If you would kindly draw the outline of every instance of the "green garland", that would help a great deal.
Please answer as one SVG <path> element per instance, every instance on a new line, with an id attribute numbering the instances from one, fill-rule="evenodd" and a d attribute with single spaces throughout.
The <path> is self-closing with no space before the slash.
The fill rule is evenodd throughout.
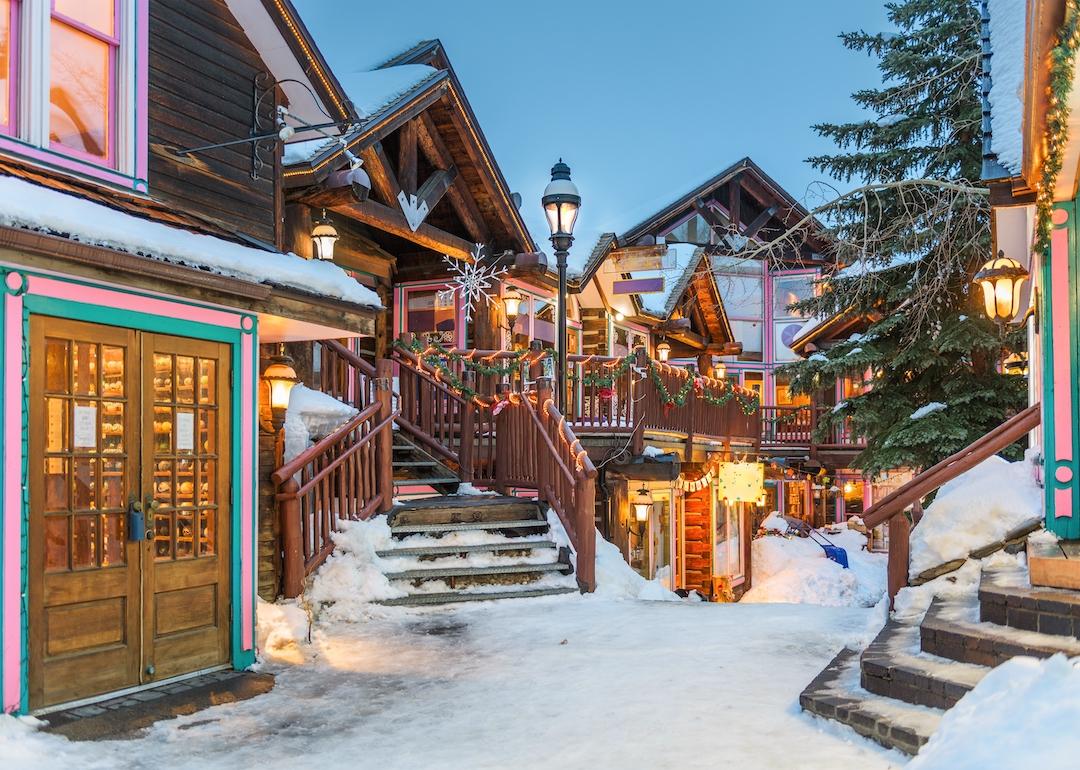
<path id="1" fill-rule="evenodd" d="M 526 349 L 511 352 L 510 362 L 502 366 L 486 364 L 470 356 L 465 356 L 446 348 L 435 342 L 425 344 L 416 339 L 407 344 L 399 340 L 394 341 L 395 345 L 424 358 L 425 362 L 436 365 L 433 361 L 437 359 L 441 362 L 450 361 L 461 363 L 464 369 L 482 376 L 507 377 L 517 372 L 523 359 L 533 351 Z M 442 374 L 451 374 L 452 370 L 443 364 L 437 366 Z M 546 347 L 542 352 L 550 355 L 554 354 L 554 350 Z"/>
<path id="2" fill-rule="evenodd" d="M 597 374 L 599 373 L 586 374 L 580 378 L 575 375 L 571 375 L 571 380 L 578 381 L 584 386 L 589 387 L 609 388 L 613 387 L 615 380 L 627 373 L 636 357 L 636 354 L 627 354 L 616 366 L 611 368 L 607 374 Z"/>
<path id="3" fill-rule="evenodd" d="M 1034 249 L 1035 253 L 1046 253 L 1050 246 L 1054 197 L 1057 179 L 1063 165 L 1063 159 L 1068 136 L 1068 125 L 1070 114 L 1068 101 L 1075 77 L 1075 61 L 1077 52 L 1080 47 L 1080 6 L 1076 0 L 1066 0 L 1065 19 L 1058 33 L 1058 41 L 1050 55 L 1051 61 L 1049 77 L 1049 105 L 1046 118 L 1046 131 L 1047 153 L 1037 191 L 1037 219 Z"/>

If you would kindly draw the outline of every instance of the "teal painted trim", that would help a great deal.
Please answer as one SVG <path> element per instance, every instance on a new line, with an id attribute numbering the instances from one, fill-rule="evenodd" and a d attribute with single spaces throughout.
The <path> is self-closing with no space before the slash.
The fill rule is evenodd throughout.
<path id="1" fill-rule="evenodd" d="M 9 300 L 8 294 L 4 291 L 0 305 L 0 340 L 6 339 L 6 304 Z M 0 514 L 0 576 L 4 575 L 4 536 L 3 517 Z M 6 356 L 0 355 L 0 383 L 6 383 L 6 371 L 7 367 Z M 0 436 L 4 436 L 4 409 L 0 398 Z M 1 625 L 4 617 L 4 597 L 5 591 L 0 591 L 0 623 Z M 0 490 L 4 489 L 5 476 L 4 463 L 0 463 Z M 0 664 L 0 693 L 4 693 L 4 669 Z M 4 648 L 10 641 L 3 639 L 3 625 L 0 626 L 0 649 Z M 0 702 L 0 711 L 4 703 Z M 24 699 L 20 697 L 20 704 Z M 24 625 L 20 622 L 20 628 Z"/>
<path id="2" fill-rule="evenodd" d="M 136 329 L 142 331 L 216 341 L 230 344 L 231 362 L 242 363 L 242 338 L 244 334 L 253 334 L 253 391 L 249 396 L 253 402 L 253 422 L 257 427 L 258 371 L 257 317 L 238 313 L 251 322 L 249 330 L 234 329 L 180 319 L 167 318 L 119 308 L 111 308 L 68 300 L 30 295 L 23 298 L 23 340 L 24 362 L 23 393 L 23 475 L 25 479 L 28 466 L 28 418 L 29 320 L 32 313 Z M 231 479 L 232 501 L 230 561 L 231 565 L 231 657 L 234 668 L 243 670 L 256 663 L 254 651 L 242 650 L 241 561 L 240 512 L 241 508 L 240 480 L 242 475 L 240 415 L 243 402 L 241 365 L 232 365 L 231 429 L 232 443 Z M 27 712 L 29 675 L 28 634 L 28 552 L 29 508 L 28 485 L 23 485 L 22 606 L 22 689 L 20 708 L 22 713 Z M 257 552 L 257 474 L 253 474 L 252 505 L 253 546 L 249 558 L 254 559 Z M 257 562 L 252 561 L 252 601 L 255 602 L 254 585 L 257 581 Z M 253 457 L 257 459 L 257 444 L 253 444 Z M 254 606 L 251 625 L 255 625 Z"/>
<path id="3" fill-rule="evenodd" d="M 26 306 L 34 313 L 68 318 L 94 323 L 129 328 L 135 328 L 145 331 L 230 343 L 238 342 L 240 334 L 239 330 L 187 320 L 161 317 L 121 308 L 110 308 L 68 300 L 30 295 L 25 298 Z"/>
<path id="4" fill-rule="evenodd" d="M 252 539 L 250 551 L 245 555 L 251 565 L 251 584 L 247 587 L 252 598 L 251 637 L 253 643 L 251 650 L 243 650 L 242 612 L 236 612 L 237 620 L 233 627 L 233 665 L 235 670 L 245 670 L 256 663 L 255 646 L 257 619 L 258 545 L 258 399 L 259 395 L 258 380 L 258 367 L 259 355 L 257 318 L 252 317 L 251 328 L 243 333 L 251 335 L 251 359 L 248 363 L 253 374 L 253 390 L 251 394 L 252 424 L 251 435 L 247 438 L 251 442 L 254 467 L 250 491 L 252 503 Z M 242 399 L 234 398 L 235 408 L 233 414 L 233 448 L 239 464 L 240 440 L 242 436 Z M 242 577 L 241 563 L 238 558 L 233 564 L 233 587 L 234 607 L 240 608 Z M 242 366 L 233 366 L 234 393 L 240 395 L 242 391 Z M 240 485 L 235 483 L 233 498 L 234 510 L 240 510 L 241 502 Z M 239 544 L 241 536 L 241 517 L 234 517 L 234 536 Z M 237 361 L 242 353 L 242 346 L 237 345 Z"/>
<path id="5" fill-rule="evenodd" d="M 28 712 L 29 696 L 29 576 L 28 568 L 29 558 L 29 514 L 30 510 L 29 485 L 25 482 L 22 486 L 21 565 L 21 662 L 20 711 L 24 713 Z M 30 366 L 29 353 L 30 313 L 26 306 L 24 297 L 22 316 L 22 371 L 21 417 L 23 428 L 21 432 L 21 467 L 22 479 L 28 479 L 29 458 L 28 454 L 29 444 L 29 421 L 30 403 L 29 370 Z"/>
<path id="6" fill-rule="evenodd" d="M 1055 517 L 1055 490 L 1072 488 L 1074 509 L 1080 504 L 1080 473 L 1076 473 L 1080 452 L 1080 433 L 1076 420 L 1080 406 L 1080 363 L 1077 356 L 1080 345 L 1080 312 L 1078 304 L 1080 288 L 1076 273 L 1080 263 L 1078 251 L 1077 206 L 1075 200 L 1055 204 L 1055 209 L 1066 212 L 1067 222 L 1062 226 L 1054 226 L 1055 230 L 1067 229 L 1068 274 L 1069 278 L 1068 296 L 1070 297 L 1069 320 L 1071 338 L 1070 357 L 1070 381 L 1068 391 L 1062 394 L 1055 389 L 1053 351 L 1057 347 L 1053 326 L 1054 299 L 1051 280 L 1052 272 L 1052 249 L 1043 255 L 1041 303 L 1039 310 L 1042 337 L 1043 379 L 1044 504 L 1046 528 L 1063 538 L 1072 539 L 1080 538 L 1080 518 L 1074 510 L 1072 517 Z M 1059 430 L 1070 430 L 1072 450 L 1071 479 L 1063 483 L 1056 479 L 1058 465 L 1055 447 Z M 1058 398 L 1070 399 L 1073 409 L 1073 426 L 1059 426 L 1055 418 Z"/>

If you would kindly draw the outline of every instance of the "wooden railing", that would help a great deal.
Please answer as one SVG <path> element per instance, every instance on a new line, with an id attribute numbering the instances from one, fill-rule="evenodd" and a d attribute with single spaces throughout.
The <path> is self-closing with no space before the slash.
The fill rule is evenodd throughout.
<path id="1" fill-rule="evenodd" d="M 634 429 L 641 406 L 635 401 L 635 382 L 639 376 L 633 367 L 623 367 L 623 357 L 575 355 L 567 356 L 570 383 L 568 389 L 568 407 L 566 411 L 575 429 L 592 433 L 614 432 L 623 434 Z M 619 368 L 627 369 L 619 374 Z"/>
<path id="2" fill-rule="evenodd" d="M 298 596 L 302 592 L 304 578 L 322 564 L 334 548 L 332 535 L 344 520 L 361 520 L 390 509 L 393 497 L 392 457 L 392 424 L 396 416 L 390 385 L 391 362 L 381 360 L 375 368 L 361 361 L 362 366 L 353 366 L 358 372 L 364 369 L 363 378 L 350 381 L 358 388 L 353 392 L 357 401 L 370 400 L 351 420 L 275 471 L 270 476 L 276 487 L 275 497 L 281 522 L 283 561 L 283 593 L 286 598 Z"/>
<path id="3" fill-rule="evenodd" d="M 762 406 L 762 431 L 761 446 L 768 447 L 796 446 L 818 449 L 860 449 L 865 447 L 865 440 L 854 432 L 848 419 L 822 429 L 822 418 L 832 410 L 830 406 Z"/>
<path id="4" fill-rule="evenodd" d="M 1041 418 L 1041 406 L 1035 403 L 965 448 L 917 475 L 908 482 L 868 508 L 862 515 L 863 522 L 869 529 L 888 522 L 889 545 L 888 590 L 891 601 L 900 589 L 908 584 L 910 553 L 910 533 L 911 525 L 905 512 L 911 506 L 918 505 L 923 498 L 943 485 L 1024 437 L 1029 432 L 1039 425 Z"/>
<path id="5" fill-rule="evenodd" d="M 364 360 L 337 341 L 328 340 L 320 343 L 319 353 L 320 390 L 342 401 L 363 409 L 375 401 L 374 381 L 376 374 L 374 365 Z"/>

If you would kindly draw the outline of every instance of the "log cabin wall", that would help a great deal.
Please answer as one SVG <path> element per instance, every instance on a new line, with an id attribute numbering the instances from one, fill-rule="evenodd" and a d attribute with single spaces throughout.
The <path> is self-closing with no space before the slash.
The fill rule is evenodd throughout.
<path id="1" fill-rule="evenodd" d="M 275 183 L 280 147 L 267 147 L 258 180 L 252 180 L 252 146 L 246 143 L 178 158 L 171 150 L 248 137 L 252 127 L 254 78 L 268 69 L 222 0 L 154 0 L 149 5 L 149 184 L 152 197 L 181 209 L 209 218 L 237 231 L 276 245 L 280 237 L 276 213 L 280 203 Z M 273 126 L 274 99 L 267 97 L 261 110 L 267 126 Z"/>
<path id="2" fill-rule="evenodd" d="M 697 492 L 684 492 L 684 523 L 683 534 L 685 541 L 684 588 L 689 589 L 697 589 L 704 597 L 711 598 L 712 592 L 712 529 L 711 504 L 712 486 L 707 486 Z"/>

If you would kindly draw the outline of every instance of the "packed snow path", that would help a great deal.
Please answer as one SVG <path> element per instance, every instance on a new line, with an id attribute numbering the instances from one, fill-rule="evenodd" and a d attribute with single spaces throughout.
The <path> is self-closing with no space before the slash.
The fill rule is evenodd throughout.
<path id="1" fill-rule="evenodd" d="M 822 768 L 855 767 L 865 770 L 902 765 L 905 759 L 798 711 L 797 696 L 846 640 L 864 635 L 870 610 L 790 605 L 723 605 L 676 602 L 612 601 L 571 596 L 432 610 L 379 609 L 377 616 L 355 624 L 337 623 L 316 628 L 312 645 L 285 650 L 266 666 L 279 677 L 271 694 L 157 724 L 139 740 L 74 744 L 57 738 L 0 725 L 0 766 L 155 768 L 159 767 L 360 768 Z"/>

